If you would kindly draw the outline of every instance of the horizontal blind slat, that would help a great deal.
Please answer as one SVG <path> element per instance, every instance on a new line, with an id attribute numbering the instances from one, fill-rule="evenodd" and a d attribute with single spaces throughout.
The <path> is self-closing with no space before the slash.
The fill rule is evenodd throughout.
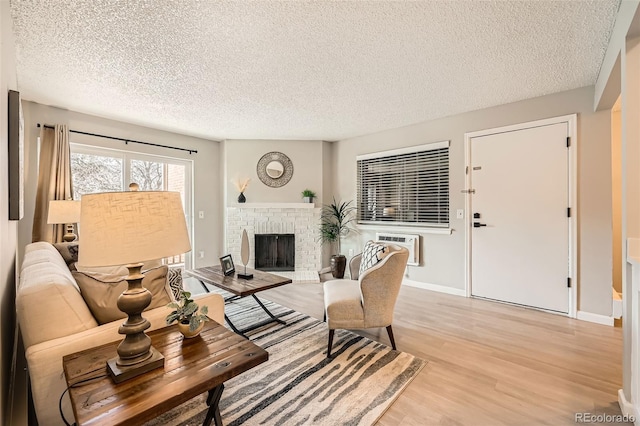
<path id="1" fill-rule="evenodd" d="M 358 221 L 370 223 L 416 223 L 439 226 L 448 225 L 449 215 L 449 147 L 430 150 L 361 159 L 357 160 L 357 177 Z"/>

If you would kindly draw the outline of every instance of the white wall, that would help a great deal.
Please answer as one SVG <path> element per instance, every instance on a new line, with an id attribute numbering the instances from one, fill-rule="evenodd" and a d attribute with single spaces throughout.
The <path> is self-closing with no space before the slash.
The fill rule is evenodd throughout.
<path id="1" fill-rule="evenodd" d="M 306 189 L 314 191 L 317 197 L 316 201 L 317 205 L 322 202 L 325 191 L 323 187 L 323 153 L 326 148 L 324 141 L 270 140 L 227 140 L 224 142 L 226 171 L 225 191 L 227 191 L 226 202 L 228 206 L 237 204 L 237 198 L 239 194 L 233 182 L 238 179 L 243 180 L 247 178 L 251 179 L 248 189 L 244 193 L 248 203 L 275 202 L 295 203 L 302 202 L 301 192 Z M 281 152 L 289 157 L 293 165 L 294 170 L 291 180 L 284 186 L 277 188 L 270 187 L 261 182 L 257 173 L 257 163 L 263 155 L 271 151 Z"/>
<path id="2" fill-rule="evenodd" d="M 16 420 L 21 416 L 17 413 L 11 418 L 8 397 L 9 385 L 14 342 L 15 319 L 16 256 L 18 221 L 8 221 L 8 125 L 7 94 L 9 89 L 17 90 L 17 84 L 15 70 L 15 53 L 11 19 L 8 1 L 1 1 L 0 6 L 0 43 L 1 47 L 0 64 L 0 219 L 0 369 L 0 420 L 4 424 L 20 424 L 25 419 Z"/>
<path id="3" fill-rule="evenodd" d="M 623 176 L 622 193 L 623 201 L 622 210 L 621 231 L 623 241 L 640 237 L 640 123 L 638 119 L 640 112 L 640 37 L 627 40 L 622 50 L 621 83 L 622 101 L 622 138 Z M 631 387 L 636 388 L 639 379 L 631 375 L 632 370 L 631 363 L 638 363 L 638 354 L 633 358 L 633 348 L 639 337 L 635 331 L 637 324 L 632 324 L 633 318 L 638 313 L 634 311 L 634 298 L 638 297 L 633 291 L 631 268 L 625 267 L 623 271 L 623 301 L 625 308 L 623 312 L 623 334 L 624 342 L 623 365 L 623 389 L 627 399 L 640 409 L 640 401 L 632 401 Z M 626 243 L 622 248 L 623 258 L 627 258 Z M 640 11 L 636 17 L 640 16 Z"/>
<path id="4" fill-rule="evenodd" d="M 221 198 L 220 143 L 213 141 L 177 134 L 115 121 L 31 102 L 23 102 L 25 121 L 25 177 L 25 218 L 20 222 L 19 239 L 19 246 L 22 253 L 25 245 L 31 242 L 31 234 L 35 204 L 35 196 L 37 181 L 37 139 L 41 132 L 36 123 L 47 124 L 67 124 L 69 129 L 197 150 L 195 154 L 163 148 L 137 144 L 124 144 L 123 142 L 71 133 L 69 141 L 102 147 L 193 160 L 194 185 L 193 208 L 194 238 L 192 245 L 196 267 L 206 266 L 217 263 L 221 255 L 223 243 L 221 228 L 222 214 Z M 204 219 L 198 219 L 198 211 L 205 211 Z M 199 251 L 204 251 L 205 257 L 200 259 L 197 255 Z"/>
<path id="5" fill-rule="evenodd" d="M 611 126 L 611 111 L 602 111 L 591 114 L 584 112 L 579 115 L 578 184 L 578 201 L 579 205 L 578 232 L 579 246 L 578 269 L 579 273 L 578 306 L 579 311 L 608 316 L 612 315 L 612 241 L 613 235 L 612 224 L 613 220 L 612 215 Z"/>
<path id="6" fill-rule="evenodd" d="M 323 142 L 323 156 L 322 160 L 323 168 L 323 196 L 319 201 L 324 205 L 332 204 L 333 199 L 333 186 L 335 173 L 334 160 L 333 162 L 334 154 L 333 154 L 336 144 L 331 142 Z M 332 249 L 330 244 L 324 244 L 322 248 L 322 265 L 326 267 L 330 264 L 330 260 L 332 253 Z"/>
<path id="7" fill-rule="evenodd" d="M 632 362 L 637 362 L 637 358 L 632 360 L 632 347 L 638 337 L 633 331 L 632 319 L 635 315 L 632 291 L 631 268 L 627 266 L 627 238 L 638 237 L 640 226 L 640 172 L 640 124 L 637 117 L 640 112 L 640 55 L 638 39 L 640 35 L 640 2 L 636 0 L 626 0 L 621 3 L 603 62 L 597 79 L 594 100 L 595 107 L 599 110 L 611 109 L 621 95 L 622 105 L 620 117 L 613 117 L 612 127 L 620 127 L 620 160 L 621 164 L 619 189 L 620 197 L 620 208 L 615 214 L 620 234 L 619 248 L 623 264 L 620 278 L 623 292 L 623 388 L 619 394 L 619 402 L 623 413 L 637 415 L 631 402 L 631 383 Z"/>
<path id="8" fill-rule="evenodd" d="M 622 121 L 620 106 L 619 105 L 611 111 L 611 137 L 612 159 L 612 227 L 613 231 L 612 250 L 613 251 L 612 262 L 613 274 L 612 272 L 613 287 L 617 292 L 622 293 L 622 268 L 626 261 L 623 262 L 622 251 L 623 242 L 622 237 L 622 213 L 621 211 L 622 203 Z"/>
<path id="9" fill-rule="evenodd" d="M 579 310 L 606 316 L 611 314 L 611 182 L 610 117 L 609 112 L 592 113 L 594 87 L 588 87 L 453 116 L 365 136 L 339 141 L 334 148 L 335 177 L 334 190 L 336 197 L 346 200 L 356 198 L 356 155 L 450 139 L 450 225 L 454 232 L 450 235 L 422 233 L 422 265 L 417 267 L 408 267 L 408 278 L 414 281 L 445 286 L 460 290 L 465 287 L 465 247 L 463 221 L 455 218 L 456 209 L 465 209 L 465 195 L 461 193 L 465 185 L 464 133 L 569 114 L 578 113 L 579 199 L 579 260 Z M 358 252 L 366 240 L 375 237 L 375 231 L 363 231 L 343 242 L 343 252 L 351 248 Z"/>

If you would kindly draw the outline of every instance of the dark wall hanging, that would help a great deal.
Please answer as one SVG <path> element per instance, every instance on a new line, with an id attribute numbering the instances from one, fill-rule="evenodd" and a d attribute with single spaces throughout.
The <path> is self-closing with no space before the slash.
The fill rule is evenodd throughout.
<path id="1" fill-rule="evenodd" d="M 275 188 L 284 186 L 289 182 L 293 174 L 293 165 L 289 157 L 282 153 L 278 152 L 269 152 L 261 157 L 257 165 L 257 173 L 260 180 L 267 186 Z"/>
<path id="2" fill-rule="evenodd" d="M 21 220 L 24 214 L 24 123 L 23 119 L 20 95 L 18 91 L 9 90 L 8 95 L 8 168 L 9 210 L 8 214 L 9 220 Z"/>

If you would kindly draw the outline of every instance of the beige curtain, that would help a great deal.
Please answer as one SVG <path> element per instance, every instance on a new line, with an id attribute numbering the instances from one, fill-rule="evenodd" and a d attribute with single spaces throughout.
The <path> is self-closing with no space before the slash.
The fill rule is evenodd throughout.
<path id="1" fill-rule="evenodd" d="M 32 238 L 33 242 L 39 241 L 62 242 L 62 238 L 65 232 L 64 225 L 47 225 L 47 219 L 50 200 L 63 200 L 72 199 L 69 134 L 67 125 L 55 125 L 53 129 L 42 126 L 41 136 L 38 179 Z"/>

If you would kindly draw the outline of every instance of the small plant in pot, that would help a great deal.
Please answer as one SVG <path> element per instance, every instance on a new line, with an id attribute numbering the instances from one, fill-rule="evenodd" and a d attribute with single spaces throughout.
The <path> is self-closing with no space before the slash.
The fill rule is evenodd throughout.
<path id="1" fill-rule="evenodd" d="M 166 316 L 166 324 L 169 325 L 177 321 L 179 330 L 187 338 L 195 337 L 199 334 L 207 320 L 208 306 L 199 307 L 195 301 L 191 299 L 191 293 L 186 291 L 181 291 L 179 300 L 175 302 L 171 302 L 166 306 L 174 310 Z"/>
<path id="2" fill-rule="evenodd" d="M 304 202 L 309 203 L 313 203 L 313 200 L 316 196 L 315 192 L 311 191 L 313 190 L 305 189 L 306 190 L 302 191 L 302 195 Z"/>
<path id="3" fill-rule="evenodd" d="M 346 257 L 340 253 L 341 251 L 340 242 L 342 237 L 346 236 L 352 230 L 351 224 L 355 219 L 352 213 L 357 209 L 352 205 L 352 201 L 344 202 L 337 202 L 334 197 L 332 204 L 323 206 L 321 214 L 320 239 L 323 243 L 337 244 L 337 253 L 331 257 L 331 269 L 333 278 L 343 278 L 346 266 Z"/>

